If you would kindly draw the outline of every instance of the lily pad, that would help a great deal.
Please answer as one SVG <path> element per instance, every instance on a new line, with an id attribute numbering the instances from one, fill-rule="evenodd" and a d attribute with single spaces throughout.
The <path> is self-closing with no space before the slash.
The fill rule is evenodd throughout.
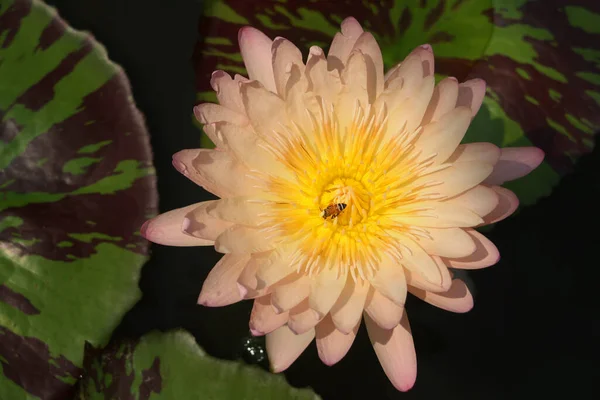
<path id="1" fill-rule="evenodd" d="M 209 85 L 211 71 L 221 69 L 232 74 L 245 72 L 237 44 L 237 30 L 244 25 L 251 25 L 272 37 L 283 36 L 297 44 L 305 54 L 311 45 L 328 46 L 340 23 L 346 16 L 354 16 L 376 37 L 381 47 L 387 68 L 400 61 L 415 47 L 424 43 L 432 44 L 436 57 L 436 71 L 440 77 L 451 75 L 463 80 L 479 77 L 488 81 L 488 92 L 482 108 L 465 138 L 465 142 L 488 141 L 503 146 L 538 146 L 546 152 L 546 160 L 535 172 L 507 186 L 517 193 L 523 204 L 530 204 L 547 195 L 562 176 L 570 171 L 578 158 L 592 149 L 594 135 L 600 128 L 600 2 L 557 0 L 550 5 L 538 0 L 411 0 L 290 2 L 275 0 L 261 0 L 244 2 L 233 0 L 208 0 L 199 27 L 200 38 L 195 51 L 197 102 L 217 101 Z M 205 137 L 202 143 L 210 145 Z"/>
<path id="2" fill-rule="evenodd" d="M 258 368 L 246 366 L 238 362 L 218 360 L 207 355 L 198 347 L 193 336 L 185 331 L 175 331 L 167 333 L 152 332 L 137 340 L 128 340 L 112 344 L 104 350 L 88 349 L 83 377 L 79 385 L 78 398 L 91 400 L 98 399 L 146 400 L 171 399 L 183 400 L 192 399 L 234 399 L 238 400 L 287 399 L 320 399 L 310 389 L 297 389 L 289 386 L 282 375 L 273 375 Z"/>
<path id="3" fill-rule="evenodd" d="M 0 0 L 0 364 L 0 398 L 15 400 L 36 397 L 47 399 L 67 399 L 82 371 L 85 342 L 97 347 L 104 345 L 124 314 L 141 296 L 137 285 L 141 266 L 147 258 L 148 244 L 139 234 L 139 227 L 146 218 L 156 213 L 157 199 L 147 131 L 142 116 L 134 105 L 128 81 L 122 69 L 108 60 L 105 50 L 87 34 L 73 30 L 49 7 L 37 0 Z"/>

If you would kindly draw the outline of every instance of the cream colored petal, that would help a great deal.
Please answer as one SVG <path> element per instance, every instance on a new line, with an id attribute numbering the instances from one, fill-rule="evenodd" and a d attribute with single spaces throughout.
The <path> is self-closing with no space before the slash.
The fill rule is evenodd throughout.
<path id="1" fill-rule="evenodd" d="M 241 225 L 233 225 L 220 234 L 215 241 L 215 250 L 221 253 L 233 253 L 237 254 L 244 253 L 254 253 L 267 251 L 273 249 L 273 243 L 259 230 Z"/>
<path id="2" fill-rule="evenodd" d="M 295 334 L 302 334 L 310 330 L 312 330 L 321 319 L 318 313 L 309 307 L 309 302 L 307 298 L 289 311 L 289 317 L 288 326 Z"/>
<path id="3" fill-rule="evenodd" d="M 454 153 L 446 161 L 446 163 L 476 161 L 483 162 L 491 165 L 495 165 L 500 157 L 501 149 L 491 143 L 483 142 L 476 143 L 462 144 L 458 146 Z"/>
<path id="4" fill-rule="evenodd" d="M 363 54 L 359 51 L 354 51 L 350 56 L 346 68 L 343 70 L 341 78 L 344 84 L 341 91 L 335 106 L 336 114 L 340 122 L 340 128 L 342 132 L 352 121 L 357 105 L 360 105 L 364 111 L 369 103 L 367 88 L 367 65 Z"/>
<path id="5" fill-rule="evenodd" d="M 467 257 L 455 259 L 446 259 L 444 260 L 450 267 L 460 269 L 478 269 L 488 267 L 495 264 L 499 261 L 500 257 L 499 251 L 493 243 L 483 235 L 477 231 L 472 229 L 468 229 L 467 232 L 471 237 L 476 245 L 476 249 L 472 254 Z"/>
<path id="6" fill-rule="evenodd" d="M 239 76 L 234 80 L 231 76 L 222 70 L 217 70 L 212 73 L 210 82 L 211 86 L 216 93 L 219 104 L 240 114 L 245 115 L 245 110 L 241 98 L 239 86 L 239 82 L 247 79 Z"/>
<path id="7" fill-rule="evenodd" d="M 329 312 L 339 297 L 345 285 L 346 281 L 345 277 L 337 277 L 338 272 L 337 268 L 330 268 L 322 271 L 316 276 L 312 277 L 309 298 L 309 304 L 311 308 L 323 316 Z"/>
<path id="8" fill-rule="evenodd" d="M 307 61 L 305 73 L 309 83 L 309 89 L 317 95 L 322 97 L 328 104 L 333 104 L 334 101 L 341 89 L 341 82 L 338 70 L 335 69 L 330 71 L 327 68 L 327 62 L 323 50 L 316 46 L 311 46 Z"/>
<path id="9" fill-rule="evenodd" d="M 197 204 L 186 213 L 181 224 L 180 229 L 182 230 L 187 234 L 198 238 L 212 241 L 213 243 L 220 234 L 233 225 L 231 222 L 225 221 L 208 215 L 207 208 L 214 204 L 214 200 Z"/>
<path id="10" fill-rule="evenodd" d="M 489 185 L 500 185 L 506 182 L 520 178 L 528 174 L 540 165 L 544 158 L 545 154 L 541 149 L 534 147 L 515 147 L 513 148 L 503 148 L 500 158 L 494 169 L 493 173 L 486 179 L 485 183 Z"/>
<path id="11" fill-rule="evenodd" d="M 203 283 L 202 289 L 198 299 L 199 304 L 209 307 L 219 307 L 229 305 L 237 302 L 242 299 L 237 286 L 237 279 L 250 258 L 248 254 L 229 254 L 223 256 L 219 262 L 214 266 Z"/>
<path id="12" fill-rule="evenodd" d="M 253 253 L 250 260 L 238 278 L 238 285 L 243 298 L 254 298 L 268 294 L 275 290 L 279 286 L 285 286 L 298 279 L 298 273 L 293 273 L 269 286 L 260 285 L 257 277 L 258 269 L 264 264 L 264 259 L 268 257 L 271 252 Z"/>
<path id="13" fill-rule="evenodd" d="M 246 116 L 221 105 L 212 103 L 204 103 L 194 107 L 194 113 L 198 121 L 203 124 L 208 124 L 225 121 L 239 126 L 243 126 L 247 124 L 248 120 Z"/>
<path id="14" fill-rule="evenodd" d="M 397 326 L 401 319 L 404 312 L 404 306 L 401 306 L 395 303 L 375 289 L 372 286 L 368 294 L 365 306 L 365 311 L 373 321 L 383 329 L 392 329 Z"/>
<path id="15" fill-rule="evenodd" d="M 419 289 L 411 288 L 410 292 L 417 297 L 436 307 L 449 311 L 459 313 L 464 313 L 470 311 L 473 307 L 473 298 L 468 288 L 464 282 L 458 279 L 452 281 L 452 285 L 448 291 L 443 293 L 437 293 L 427 292 Z"/>
<path id="16" fill-rule="evenodd" d="M 430 101 L 434 88 L 435 81 L 433 75 L 423 79 L 420 86 L 413 96 L 406 98 L 395 106 L 393 102 L 386 101 L 389 110 L 388 117 L 388 121 L 386 133 L 386 138 L 396 137 L 403 129 L 407 132 L 411 133 L 416 130 L 419 126 Z M 406 92 L 403 88 L 402 93 Z"/>
<path id="17" fill-rule="evenodd" d="M 209 216 L 237 224 L 255 227 L 265 220 L 260 216 L 269 210 L 268 206 L 262 201 L 247 197 L 233 197 L 216 200 L 207 206 L 206 211 Z"/>
<path id="18" fill-rule="evenodd" d="M 300 335 L 294 334 L 286 324 L 273 332 L 266 335 L 266 347 L 270 362 L 271 370 L 276 373 L 286 370 L 300 355 L 312 341 L 315 336 L 315 331 L 312 329 Z"/>
<path id="19" fill-rule="evenodd" d="M 439 257 L 430 255 L 419 245 L 410 239 L 406 239 L 401 242 L 408 250 L 401 253 L 403 257 L 400 261 L 405 268 L 423 277 L 426 281 L 435 285 L 446 289 L 450 287 L 451 283 L 451 279 L 450 274 L 446 266 Z"/>
<path id="20" fill-rule="evenodd" d="M 440 164 L 446 161 L 455 151 L 462 140 L 470 123 L 471 117 L 471 110 L 465 107 L 458 107 L 450 112 L 445 114 L 439 121 L 430 123 L 424 127 L 422 132 L 415 144 L 416 149 L 421 151 L 421 159 L 427 158 L 433 154 L 437 154 L 434 159 L 436 163 Z"/>
<path id="21" fill-rule="evenodd" d="M 383 60 L 380 48 L 372 34 L 368 32 L 364 32 L 358 38 L 354 46 L 353 51 L 360 50 L 363 54 L 366 61 L 367 69 L 367 89 L 369 93 L 369 103 L 373 103 L 378 96 L 382 93 L 384 85 Z"/>
<path id="22" fill-rule="evenodd" d="M 460 107 L 464 106 L 470 109 L 474 118 L 480 108 L 484 98 L 486 90 L 486 82 L 480 79 L 473 79 L 468 81 L 464 82 L 459 85 L 459 92 L 456 106 Z"/>
<path id="23" fill-rule="evenodd" d="M 246 26 L 240 29 L 238 35 L 238 40 L 242 57 L 250 79 L 259 81 L 266 89 L 272 92 L 276 92 L 276 88 L 273 74 L 271 46 L 273 42 L 265 35 L 260 31 L 254 28 Z"/>
<path id="24" fill-rule="evenodd" d="M 442 202 L 424 201 L 416 205 L 413 205 L 400 207 L 395 210 L 395 214 L 389 217 L 393 220 L 408 225 L 414 225 L 424 227 L 444 228 L 459 227 L 470 227 L 479 225 L 483 222 L 482 218 L 472 211 L 450 202 Z"/>
<path id="25" fill-rule="evenodd" d="M 518 197 L 510 190 L 499 186 L 493 186 L 491 189 L 495 192 L 498 198 L 498 204 L 490 213 L 485 216 L 482 225 L 490 224 L 501 221 L 514 213 L 518 207 L 519 203 Z"/>
<path id="26" fill-rule="evenodd" d="M 483 185 L 479 185 L 459 195 L 445 201 L 446 202 L 465 208 L 475 213 L 481 217 L 483 217 L 487 215 L 499 205 L 499 198 L 495 191 L 492 189 Z"/>
<path id="27" fill-rule="evenodd" d="M 164 245 L 185 247 L 190 246 L 199 246 L 214 245 L 214 240 L 207 238 L 198 238 L 184 232 L 182 227 L 186 215 L 191 211 L 200 207 L 204 208 L 209 202 L 203 202 L 170 211 L 159 215 L 145 222 L 140 229 L 141 235 L 148 240 L 155 243 Z M 207 222 L 212 223 L 212 221 Z"/>
<path id="28" fill-rule="evenodd" d="M 219 122 L 215 127 L 217 136 L 223 139 L 227 147 L 239 162 L 243 164 L 250 170 L 262 171 L 289 180 L 294 179 L 294 175 L 284 164 L 277 160 L 273 153 L 267 150 L 269 147 L 264 140 L 255 133 L 250 126 L 242 127 L 226 122 Z"/>
<path id="29" fill-rule="evenodd" d="M 459 87 L 457 79 L 452 76 L 441 81 L 435 88 L 421 124 L 425 125 L 431 122 L 437 121 L 444 115 L 451 111 L 455 108 L 458 94 L 458 87 Z"/>
<path id="30" fill-rule="evenodd" d="M 251 313 L 249 325 L 251 331 L 254 336 L 260 336 L 268 334 L 281 327 L 288 321 L 288 312 L 277 314 L 273 308 L 270 299 L 271 295 L 264 295 L 266 296 L 259 297 L 255 299 Z"/>
<path id="31" fill-rule="evenodd" d="M 412 186 L 416 188 L 426 185 L 431 185 L 431 191 L 448 198 L 456 196 L 480 184 L 492 171 L 494 167 L 492 165 L 475 161 L 470 161 L 466 162 L 457 162 L 452 164 L 446 168 L 423 176 L 415 180 Z"/>
<path id="32" fill-rule="evenodd" d="M 400 324 L 391 330 L 385 330 L 380 327 L 367 315 L 365 315 L 365 322 L 369 336 L 371 342 L 382 367 L 388 378 L 397 390 L 404 392 L 412 388 L 416 379 L 417 367 L 416 353 L 410 328 L 406 314 L 404 314 Z"/>
<path id="33" fill-rule="evenodd" d="M 227 145 L 226 140 L 223 136 L 221 132 L 218 128 L 221 123 L 211 123 L 203 126 L 203 130 L 215 146 L 216 150 L 225 151 L 229 150 L 229 146 Z"/>
<path id="34" fill-rule="evenodd" d="M 254 188 L 255 182 L 247 178 L 248 170 L 243 165 L 236 161 L 230 153 L 223 151 L 204 149 L 193 149 L 189 150 L 183 150 L 173 155 L 173 165 L 178 171 L 191 180 L 205 189 L 219 197 L 246 196 L 261 193 L 260 189 Z"/>
<path id="35" fill-rule="evenodd" d="M 470 235 L 460 228 L 426 228 L 428 237 L 423 237 L 419 236 L 418 243 L 428 254 L 444 257 L 450 257 L 454 258 L 465 257 L 471 254 L 475 251 L 476 247 Z"/>
<path id="36" fill-rule="evenodd" d="M 355 282 L 353 278 L 349 276 L 348 280 L 339 298 L 332 308 L 330 314 L 335 325 L 338 330 L 345 334 L 350 334 L 357 326 L 360 322 L 363 312 L 367 294 L 370 286 L 367 282 L 360 280 Z"/>
<path id="37" fill-rule="evenodd" d="M 346 63 L 351 52 L 357 40 L 363 32 L 363 29 L 356 19 L 352 17 L 347 17 L 341 24 L 341 33 L 336 33 L 330 47 L 328 55 L 328 70 L 337 69 L 341 71 Z"/>
<path id="38" fill-rule="evenodd" d="M 275 84 L 278 93 L 282 98 L 286 98 L 286 85 L 290 76 L 291 67 L 294 65 L 301 67 L 301 71 L 303 74 L 304 65 L 302 59 L 302 53 L 293 43 L 286 39 L 278 36 L 273 42 L 272 49 L 273 69 Z"/>
<path id="39" fill-rule="evenodd" d="M 329 314 L 316 326 L 316 343 L 319 357 L 325 365 L 331 366 L 337 363 L 346 355 L 353 343 L 360 325 L 360 321 L 346 334 L 336 329 L 336 328 Z"/>
<path id="40" fill-rule="evenodd" d="M 252 81 L 247 83 L 242 83 L 240 89 L 244 105 L 251 124 L 258 136 L 269 142 L 273 136 L 275 131 L 281 134 L 286 134 L 282 129 L 282 125 L 286 126 L 289 125 L 284 101 L 274 93 L 270 92 L 257 82 Z"/>
<path id="41" fill-rule="evenodd" d="M 406 280 L 404 273 L 404 270 L 399 259 L 391 254 L 386 253 L 382 255 L 381 261 L 373 278 L 370 279 L 370 284 L 380 293 L 387 297 L 395 303 L 403 306 L 405 302 L 407 293 Z"/>
<path id="42" fill-rule="evenodd" d="M 258 288 L 261 288 L 272 285 L 278 282 L 295 272 L 297 266 L 291 262 L 289 257 L 287 254 L 283 254 L 278 251 L 273 251 L 266 253 L 261 253 L 253 254 L 253 258 L 259 265 L 257 274 L 256 274 L 258 281 Z"/>
<path id="43" fill-rule="evenodd" d="M 427 44 L 422 44 L 424 45 L 419 46 L 412 51 L 410 55 L 415 55 L 419 57 L 421 61 L 423 72 L 423 77 L 434 76 L 434 54 L 431 45 Z"/>
<path id="44" fill-rule="evenodd" d="M 294 280 L 284 285 L 277 285 L 273 291 L 272 302 L 277 312 L 287 311 L 301 303 L 303 300 L 307 298 L 310 292 L 310 282 L 308 277 L 304 275 L 300 275 Z"/>

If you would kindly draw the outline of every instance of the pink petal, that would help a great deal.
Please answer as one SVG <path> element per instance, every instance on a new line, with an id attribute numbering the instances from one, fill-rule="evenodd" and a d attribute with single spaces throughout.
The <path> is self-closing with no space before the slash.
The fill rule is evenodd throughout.
<path id="1" fill-rule="evenodd" d="M 330 268 L 322 271 L 315 277 L 311 281 L 311 285 L 309 297 L 308 299 L 310 307 L 323 317 L 327 314 L 338 299 L 346 283 L 345 279 L 339 279 L 336 268 Z"/>
<path id="2" fill-rule="evenodd" d="M 341 71 L 346 63 L 356 41 L 363 32 L 363 30 L 359 22 L 354 17 L 348 17 L 341 22 L 341 33 L 336 33 L 331 44 L 328 55 L 328 69 L 330 70 L 335 68 Z"/>
<path id="3" fill-rule="evenodd" d="M 447 292 L 437 293 L 428 292 L 414 288 L 410 288 L 410 292 L 417 297 L 436 307 L 449 311 L 459 313 L 464 313 L 470 311 L 473 307 L 473 298 L 466 284 L 460 279 L 453 280 L 451 288 Z"/>
<path id="4" fill-rule="evenodd" d="M 369 284 L 361 280 L 355 282 L 350 276 L 348 281 L 338 300 L 332 308 L 330 314 L 333 322 L 338 330 L 345 334 L 349 334 L 360 322 L 363 312 L 367 294 L 369 289 Z"/>
<path id="5" fill-rule="evenodd" d="M 488 214 L 484 217 L 484 221 L 482 225 L 488 225 L 502 220 L 513 214 L 518 207 L 519 203 L 518 197 L 510 190 L 499 186 L 494 186 L 492 187 L 498 198 L 498 205 Z"/>
<path id="6" fill-rule="evenodd" d="M 483 185 L 478 185 L 473 188 L 457 196 L 444 201 L 469 210 L 481 217 L 483 217 L 487 215 L 499 205 L 499 197 L 494 190 Z"/>
<path id="7" fill-rule="evenodd" d="M 239 126 L 243 126 L 247 124 L 248 120 L 246 116 L 221 105 L 212 103 L 204 103 L 194 107 L 194 113 L 198 121 L 203 124 L 211 124 L 217 122 L 221 122 L 225 121 Z"/>
<path id="8" fill-rule="evenodd" d="M 480 79 L 474 79 L 464 82 L 459 85 L 459 92 L 456 107 L 465 106 L 470 108 L 473 117 L 476 115 L 480 108 L 485 96 L 486 88 L 486 82 Z"/>
<path id="9" fill-rule="evenodd" d="M 309 278 L 303 275 L 291 274 L 295 279 L 286 284 L 278 284 L 274 289 L 272 297 L 272 302 L 277 311 L 281 312 L 289 310 L 297 305 L 307 298 L 310 292 L 310 283 Z"/>
<path id="10" fill-rule="evenodd" d="M 401 319 L 404 312 L 404 307 L 396 304 L 373 288 L 371 288 L 368 295 L 365 307 L 365 311 L 373 321 L 375 321 L 382 329 L 392 329 L 397 326 Z"/>
<path id="11" fill-rule="evenodd" d="M 297 334 L 302 334 L 315 327 L 322 319 L 318 313 L 309 307 L 309 303 L 308 299 L 306 299 L 289 311 L 289 318 L 288 325 L 291 331 Z"/>
<path id="12" fill-rule="evenodd" d="M 355 44 L 353 50 L 360 50 L 364 55 L 367 65 L 367 90 L 369 94 L 370 103 L 372 104 L 378 96 L 382 93 L 384 85 L 384 68 L 382 54 L 379 46 L 376 40 L 370 32 L 365 32 L 360 35 Z"/>
<path id="13" fill-rule="evenodd" d="M 277 314 L 272 306 L 271 300 L 271 295 L 264 295 L 266 296 L 259 297 L 255 299 L 251 313 L 249 324 L 250 330 L 254 336 L 261 336 L 269 333 L 279 328 L 288 321 L 288 313 L 286 312 Z"/>
<path id="14" fill-rule="evenodd" d="M 458 146 L 452 155 L 445 161 L 449 163 L 458 162 L 477 161 L 486 163 L 494 166 L 499 160 L 501 153 L 501 149 L 491 143 L 483 142 L 463 144 Z"/>
<path id="15" fill-rule="evenodd" d="M 164 245 L 185 247 L 190 246 L 200 246 L 213 245 L 215 241 L 204 238 L 198 238 L 183 232 L 182 227 L 186 214 L 198 207 L 205 207 L 207 203 L 212 203 L 210 201 L 199 203 L 170 211 L 159 215 L 145 222 L 140 229 L 141 235 L 148 240 L 155 243 Z"/>
<path id="16" fill-rule="evenodd" d="M 260 231 L 260 230 L 241 225 L 233 225 L 221 233 L 215 240 L 215 250 L 221 253 L 237 253 L 239 254 L 264 252 L 273 249 L 273 245 L 271 241 L 266 238 Z"/>
<path id="17" fill-rule="evenodd" d="M 315 337 L 315 330 L 312 329 L 300 335 L 297 335 L 289 329 L 287 324 L 266 335 L 266 347 L 269 358 L 272 371 L 276 373 L 286 370 L 301 354 Z"/>
<path id="18" fill-rule="evenodd" d="M 243 196 L 259 193 L 258 189 L 254 187 L 254 182 L 246 178 L 248 171 L 243 165 L 236 161 L 230 153 L 224 151 L 204 149 L 192 149 L 188 150 L 183 150 L 173 155 L 173 165 L 178 171 L 191 180 L 205 189 L 219 197 L 231 197 L 236 195 Z"/>
<path id="19" fill-rule="evenodd" d="M 496 246 L 483 235 L 477 231 L 472 229 L 466 229 L 467 233 L 471 236 L 476 246 L 476 249 L 474 253 L 467 257 L 456 259 L 446 259 L 444 260 L 451 268 L 466 269 L 479 269 L 488 267 L 495 264 L 499 261 L 500 255 Z"/>
<path id="20" fill-rule="evenodd" d="M 337 330 L 329 314 L 316 326 L 316 343 L 319 357 L 325 365 L 331 366 L 340 361 L 348 352 L 355 338 L 360 325 L 360 320 L 348 334 L 345 334 Z"/>
<path id="21" fill-rule="evenodd" d="M 271 51 L 272 55 L 273 71 L 276 89 L 280 97 L 285 98 L 286 96 L 286 87 L 290 75 L 291 65 L 294 64 L 300 67 L 302 72 L 304 69 L 304 65 L 302 59 L 302 53 L 293 43 L 286 39 L 278 36 L 273 42 Z"/>
<path id="22" fill-rule="evenodd" d="M 221 70 L 217 70 L 212 73 L 210 82 L 211 86 L 216 93 L 219 104 L 240 114 L 245 115 L 245 110 L 241 98 L 239 87 L 239 82 L 246 79 L 237 75 L 235 80 L 227 73 Z"/>
<path id="23" fill-rule="evenodd" d="M 441 81 L 435 88 L 431 99 L 422 121 L 421 124 L 425 125 L 433 121 L 438 121 L 441 117 L 455 108 L 458 94 L 458 80 L 452 76 Z"/>
<path id="24" fill-rule="evenodd" d="M 466 233 L 464 229 L 458 228 L 426 228 L 429 237 L 419 237 L 418 243 L 428 254 L 444 257 L 449 257 L 454 258 L 467 256 L 471 254 L 475 251 L 475 245 L 470 236 Z"/>
<path id="25" fill-rule="evenodd" d="M 224 231 L 233 225 L 232 223 L 209 215 L 207 211 L 209 207 L 213 206 L 217 202 L 213 200 L 201 203 L 187 213 L 182 221 L 181 230 L 187 234 L 198 238 L 213 241 Z"/>
<path id="26" fill-rule="evenodd" d="M 242 298 L 238 289 L 237 281 L 240 274 L 250 258 L 249 255 L 234 255 L 224 255 L 218 263 L 211 270 L 203 284 L 201 292 L 198 301 L 199 304 L 209 307 L 219 307 L 229 305 L 240 301 Z"/>
<path id="27" fill-rule="evenodd" d="M 511 181 L 522 177 L 528 174 L 540 165 L 544 158 L 544 153 L 541 149 L 534 147 L 515 147 L 511 148 L 503 148 L 500 158 L 491 175 L 483 182 L 489 185 L 501 185 L 507 181 Z"/>
<path id="28" fill-rule="evenodd" d="M 440 276 L 439 280 L 427 280 L 424 272 L 416 268 L 412 270 L 406 269 L 405 272 L 408 287 L 412 286 L 424 290 L 435 292 L 445 292 L 451 287 L 452 278 L 445 260 L 437 256 L 433 256 L 432 259 L 435 263 L 435 267 L 439 276 Z"/>
<path id="29" fill-rule="evenodd" d="M 406 314 L 404 314 L 400 324 L 391 330 L 386 330 L 377 325 L 368 315 L 365 315 L 365 322 L 370 339 L 377 356 L 384 371 L 391 383 L 399 390 L 403 392 L 410 390 L 413 386 L 416 380 L 417 366 L 416 354 L 410 328 Z"/>
<path id="30" fill-rule="evenodd" d="M 276 92 L 276 88 L 274 78 L 272 64 L 272 52 L 271 54 L 272 41 L 264 34 L 260 30 L 247 26 L 240 29 L 238 35 L 238 40 L 241 54 L 243 58 L 250 79 L 259 81 L 264 87 L 273 92 Z"/>

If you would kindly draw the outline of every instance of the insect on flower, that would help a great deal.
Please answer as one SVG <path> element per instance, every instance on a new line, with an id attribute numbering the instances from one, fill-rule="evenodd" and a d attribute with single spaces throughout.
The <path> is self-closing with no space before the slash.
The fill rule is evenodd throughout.
<path id="1" fill-rule="evenodd" d="M 333 219 L 340 215 L 340 214 L 347 206 L 347 204 L 343 203 L 338 203 L 334 204 L 329 204 L 328 206 L 321 210 L 321 217 L 324 219 L 329 219 L 327 218 Z"/>

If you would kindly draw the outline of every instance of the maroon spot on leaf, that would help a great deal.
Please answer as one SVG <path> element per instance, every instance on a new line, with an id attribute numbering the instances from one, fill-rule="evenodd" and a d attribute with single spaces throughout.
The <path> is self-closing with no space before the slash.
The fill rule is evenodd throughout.
<path id="1" fill-rule="evenodd" d="M 64 24 L 54 17 L 51 21 L 42 32 L 39 41 L 38 49 L 43 51 L 48 48 L 65 34 Z"/>
<path id="2" fill-rule="evenodd" d="M 443 13 L 446 5 L 446 0 L 439 0 L 438 4 L 427 14 L 424 24 L 424 30 L 428 31 L 439 19 Z"/>
<path id="3" fill-rule="evenodd" d="M 160 372 L 160 360 L 157 356 L 153 362 L 152 366 L 148 369 L 142 371 L 142 382 L 139 388 L 139 400 L 148 400 L 152 393 L 160 393 L 162 389 L 162 378 Z"/>
<path id="4" fill-rule="evenodd" d="M 0 10 L 4 12 L 0 16 L 0 38 L 4 37 L 4 40 L 0 44 L 2 48 L 8 47 L 12 42 L 20 27 L 22 19 L 29 14 L 31 7 L 31 1 L 17 1 L 10 6 L 6 11 L 2 10 L 7 6 L 0 3 Z"/>
<path id="5" fill-rule="evenodd" d="M 446 32 L 437 32 L 430 36 L 428 42 L 430 43 L 428 44 L 448 43 L 452 42 L 454 40 L 454 36 Z"/>
<path id="6" fill-rule="evenodd" d="M 47 344 L 37 338 L 21 336 L 0 325 L 0 362 L 5 377 L 21 387 L 30 394 L 45 400 L 58 400 L 71 398 L 74 392 L 73 387 L 64 380 L 68 379 L 74 380 L 80 377 L 80 369 L 70 361 L 63 356 L 51 357 Z"/>
<path id="7" fill-rule="evenodd" d="M 65 57 L 55 69 L 46 75 L 38 82 L 31 86 L 16 100 L 16 104 L 21 104 L 33 111 L 38 111 L 55 97 L 54 87 L 57 83 L 72 71 L 75 67 L 91 50 L 91 46 L 89 43 Z"/>
<path id="8" fill-rule="evenodd" d="M 403 10 L 403 11 L 400 18 L 398 26 L 398 35 L 401 36 L 407 31 L 410 26 L 412 22 L 412 14 L 409 8 L 408 7 Z"/>
<path id="9" fill-rule="evenodd" d="M 160 370 L 160 360 L 157 356 L 149 368 L 141 371 L 142 379 L 138 388 L 138 396 L 133 395 L 133 388 L 136 372 L 133 367 L 133 359 L 135 350 L 140 340 L 127 339 L 116 343 L 111 343 L 105 348 L 96 348 L 86 342 L 83 369 L 84 380 L 80 381 L 80 392 L 83 396 L 98 392 L 108 399 L 133 400 L 149 400 L 153 393 L 160 393 L 162 389 L 162 378 Z M 111 376 L 110 380 L 105 379 L 105 376 Z"/>
<path id="10" fill-rule="evenodd" d="M 0 287 L 0 301 L 1 301 L 19 310 L 25 314 L 30 315 L 35 315 L 41 312 L 23 295 L 14 291 L 5 285 L 3 283 Z"/>
<path id="11" fill-rule="evenodd" d="M 467 0 L 457 0 L 452 4 L 451 9 L 453 11 L 455 11 L 459 9 L 466 1 Z"/>

